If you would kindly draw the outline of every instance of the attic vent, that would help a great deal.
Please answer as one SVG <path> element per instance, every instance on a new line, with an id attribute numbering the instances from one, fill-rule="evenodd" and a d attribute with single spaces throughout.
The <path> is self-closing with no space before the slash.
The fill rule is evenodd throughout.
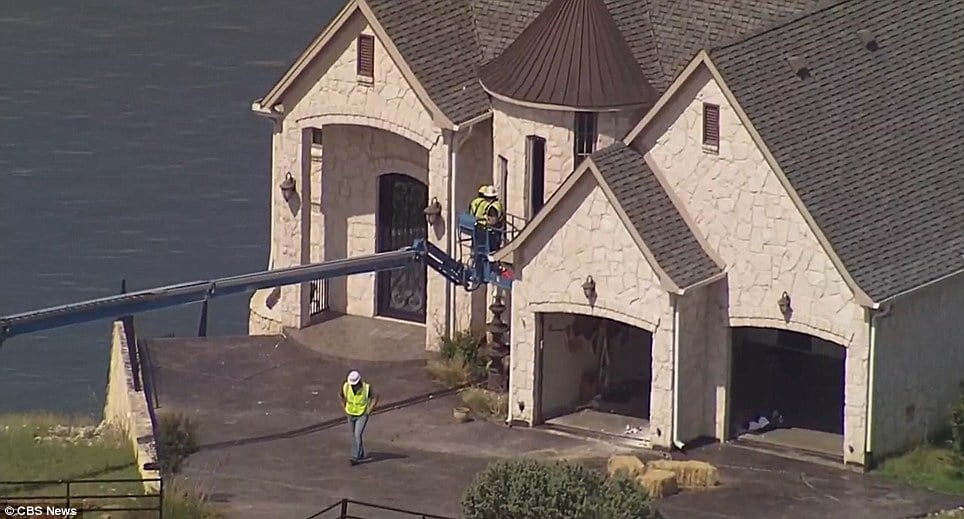
<path id="1" fill-rule="evenodd" d="M 857 31 L 857 36 L 860 41 L 867 50 L 871 51 L 875 51 L 879 49 L 879 45 L 872 33 L 869 30 L 863 29 Z"/>
<path id="2" fill-rule="evenodd" d="M 799 56 L 789 56 L 787 59 L 788 64 L 795 75 L 802 79 L 806 79 L 811 75 L 805 59 Z"/>
<path id="3" fill-rule="evenodd" d="M 363 34 L 358 36 L 357 43 L 357 54 L 356 71 L 358 76 L 367 79 L 373 78 L 374 74 L 374 36 Z"/>

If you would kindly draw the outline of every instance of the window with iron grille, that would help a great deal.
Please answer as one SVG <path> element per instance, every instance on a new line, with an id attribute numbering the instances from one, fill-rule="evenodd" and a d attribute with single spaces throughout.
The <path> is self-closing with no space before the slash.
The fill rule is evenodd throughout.
<path id="1" fill-rule="evenodd" d="M 575 135 L 574 144 L 574 167 L 578 166 L 584 158 L 592 154 L 595 150 L 598 135 L 597 128 L 597 114 L 594 112 L 577 112 L 575 115 L 574 131 Z"/>
<path id="2" fill-rule="evenodd" d="M 374 36 L 362 34 L 358 36 L 357 45 L 357 74 L 362 79 L 371 80 L 374 75 Z"/>
<path id="3" fill-rule="evenodd" d="M 720 133 L 720 111 L 719 106 L 714 104 L 703 103 L 703 124 L 702 128 L 703 132 L 703 149 L 708 152 L 715 153 L 719 153 Z"/>
<path id="4" fill-rule="evenodd" d="M 508 159 L 500 154 L 499 157 L 499 195 L 504 204 L 505 204 L 507 193 L 507 186 L 509 171 Z"/>

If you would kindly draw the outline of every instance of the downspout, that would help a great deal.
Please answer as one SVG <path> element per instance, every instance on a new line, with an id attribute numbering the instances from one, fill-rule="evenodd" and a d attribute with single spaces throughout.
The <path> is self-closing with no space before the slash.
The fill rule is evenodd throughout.
<path id="1" fill-rule="evenodd" d="M 886 318 L 890 313 L 891 307 L 889 306 L 885 309 L 880 311 L 870 310 L 871 314 L 869 321 L 869 338 L 867 392 L 866 398 L 867 406 L 865 429 L 865 444 L 864 448 L 865 456 L 864 465 L 871 463 L 873 454 L 872 443 L 872 432 L 874 403 L 875 367 L 876 347 L 877 327 L 876 322 L 878 318 Z"/>
<path id="2" fill-rule="evenodd" d="M 673 363 L 673 401 L 672 424 L 672 446 L 678 449 L 682 450 L 685 445 L 679 438 L 678 428 L 679 420 L 679 384 L 680 372 L 679 337 L 679 308 L 678 306 L 679 296 L 675 295 L 671 295 L 673 303 L 673 316 L 672 349 Z"/>

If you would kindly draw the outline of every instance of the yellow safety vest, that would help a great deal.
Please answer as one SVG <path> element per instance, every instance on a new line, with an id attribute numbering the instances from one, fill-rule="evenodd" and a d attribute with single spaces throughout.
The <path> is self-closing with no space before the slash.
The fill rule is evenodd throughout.
<path id="1" fill-rule="evenodd" d="M 495 209 L 500 219 L 502 214 L 502 203 L 498 200 L 490 200 L 482 197 L 478 197 L 473 199 L 470 205 L 470 213 L 480 222 L 485 222 L 490 209 Z"/>
<path id="2" fill-rule="evenodd" d="M 367 412 L 370 398 L 370 388 L 369 384 L 363 382 L 361 391 L 358 395 L 353 393 L 351 384 L 346 382 L 343 387 L 343 392 L 346 400 L 345 411 L 349 416 L 360 416 Z"/>

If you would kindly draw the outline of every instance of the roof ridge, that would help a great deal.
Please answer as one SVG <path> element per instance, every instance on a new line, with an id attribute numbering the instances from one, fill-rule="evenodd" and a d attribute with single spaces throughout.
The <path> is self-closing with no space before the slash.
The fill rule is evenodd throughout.
<path id="1" fill-rule="evenodd" d="M 725 44 L 715 46 L 708 49 L 711 53 L 716 51 L 720 51 L 752 40 L 765 35 L 794 25 L 810 17 L 835 8 L 848 3 L 855 2 L 861 0 L 827 0 L 824 4 L 797 16 L 785 19 L 774 25 L 768 26 Z"/>

